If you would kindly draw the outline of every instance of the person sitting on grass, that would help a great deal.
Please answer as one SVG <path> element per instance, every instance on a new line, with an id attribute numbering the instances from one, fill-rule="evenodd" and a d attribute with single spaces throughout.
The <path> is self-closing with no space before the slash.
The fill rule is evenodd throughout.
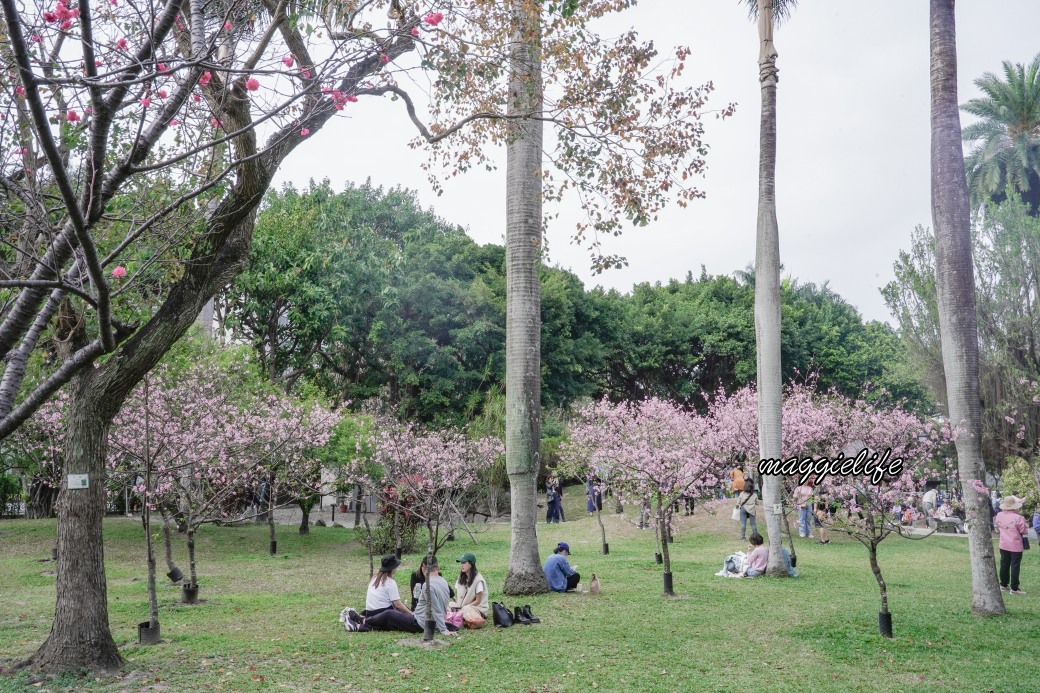
<path id="1" fill-rule="evenodd" d="M 749 536 L 748 559 L 748 567 L 745 574 L 746 577 L 755 577 L 764 574 L 768 566 L 769 549 L 764 544 L 764 538 L 758 532 L 754 532 Z M 791 564 L 791 555 L 786 547 L 781 546 L 781 551 L 788 574 L 792 577 L 797 577 L 797 573 Z"/>
<path id="2" fill-rule="evenodd" d="M 444 578 L 440 576 L 439 565 L 436 557 L 428 558 L 423 560 L 422 571 L 429 585 L 417 585 L 417 603 L 415 611 L 407 615 L 397 610 L 385 610 L 373 616 L 365 617 L 364 622 L 358 630 L 363 632 L 373 630 L 419 633 L 423 632 L 428 615 L 432 612 L 436 632 L 446 635 L 458 635 L 447 624 L 445 618 L 450 597 L 448 584 Z"/>
<path id="3" fill-rule="evenodd" d="M 401 564 L 401 560 L 394 555 L 390 554 L 382 557 L 379 571 L 369 584 L 367 589 L 365 609 L 360 615 L 365 616 L 373 616 L 388 610 L 395 610 L 407 616 L 411 616 L 412 612 L 401 600 L 398 586 L 393 576 Z"/>
<path id="4" fill-rule="evenodd" d="M 463 617 L 470 621 L 474 613 L 486 619 L 488 612 L 488 590 L 485 579 L 477 570 L 475 554 L 466 552 L 457 561 L 460 565 L 461 571 L 455 586 L 456 597 L 449 604 L 449 608 L 463 611 Z"/>
<path id="5" fill-rule="evenodd" d="M 401 602 L 398 585 L 392 577 L 402 562 L 395 555 L 391 554 L 382 557 L 379 571 L 368 585 L 365 608 L 360 614 L 355 610 L 351 608 L 346 609 L 345 619 L 341 616 L 347 631 L 363 631 L 368 629 L 363 626 L 368 618 L 378 616 L 386 612 L 395 612 L 405 618 L 411 618 L 413 612 Z"/>
<path id="6" fill-rule="evenodd" d="M 572 567 L 566 558 L 570 555 L 568 543 L 559 542 L 553 553 L 546 561 L 543 568 L 546 578 L 552 591 L 563 592 L 575 590 L 580 580 L 580 575 L 576 571 L 577 566 Z"/>

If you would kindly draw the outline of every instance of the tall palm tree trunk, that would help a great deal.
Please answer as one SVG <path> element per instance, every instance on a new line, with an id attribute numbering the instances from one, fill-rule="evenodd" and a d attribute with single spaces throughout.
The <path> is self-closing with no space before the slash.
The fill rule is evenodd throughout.
<path id="1" fill-rule="evenodd" d="M 775 200 L 777 55 L 773 42 L 773 0 L 758 0 L 759 34 L 761 43 L 759 61 L 761 89 L 759 191 L 756 243 L 755 288 L 755 309 L 759 452 L 761 458 L 779 458 L 781 454 L 781 416 L 782 396 L 780 350 L 780 282 L 779 237 Z M 769 574 L 775 576 L 787 575 L 781 551 L 782 541 L 780 516 L 773 512 L 774 506 L 781 502 L 780 476 L 762 476 L 764 511 L 769 540 Z"/>
<path id="2" fill-rule="evenodd" d="M 509 564 L 503 591 L 507 594 L 529 594 L 549 591 L 541 566 L 537 541 L 537 509 L 536 482 L 539 465 L 540 419 L 540 289 L 538 272 L 540 260 L 542 223 L 542 122 L 528 117 L 514 122 L 507 147 L 507 227 L 506 250 L 507 310 L 506 351 L 506 463 L 511 495 L 511 544 Z M 526 0 L 513 0 L 514 28 L 509 54 L 510 70 L 510 98 L 507 113 L 512 116 L 538 113 L 541 109 L 542 93 L 541 67 L 538 55 L 540 39 L 540 4 Z"/>
<path id="3" fill-rule="evenodd" d="M 985 468 L 981 451 L 981 413 L 979 389 L 979 364 L 975 290 L 970 232 L 970 218 L 957 97 L 957 62 L 955 16 L 955 0 L 930 0 L 931 110 L 931 206 L 936 239 L 936 284 L 943 359 L 951 423 L 962 430 L 956 440 L 959 473 L 970 523 L 969 544 L 972 579 L 972 610 L 978 615 L 997 615 L 1005 612 L 996 575 L 993 546 L 990 534 L 988 498 L 976 490 L 973 481 L 984 482 Z"/>

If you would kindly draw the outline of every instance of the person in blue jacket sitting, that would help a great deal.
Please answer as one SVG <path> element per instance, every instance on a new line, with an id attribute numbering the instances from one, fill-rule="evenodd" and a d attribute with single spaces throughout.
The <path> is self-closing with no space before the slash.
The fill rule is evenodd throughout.
<path id="1" fill-rule="evenodd" d="M 569 546 L 566 542 L 559 542 L 553 553 L 547 560 L 543 568 L 546 578 L 552 591 L 559 592 L 573 591 L 577 586 L 580 580 L 580 575 L 576 570 L 577 566 L 572 567 L 566 557 L 570 555 Z"/>

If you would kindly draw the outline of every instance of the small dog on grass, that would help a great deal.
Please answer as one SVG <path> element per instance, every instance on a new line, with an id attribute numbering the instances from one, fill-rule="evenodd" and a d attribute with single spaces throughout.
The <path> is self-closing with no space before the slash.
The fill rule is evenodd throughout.
<path id="1" fill-rule="evenodd" d="M 600 594 L 601 590 L 600 582 L 598 578 L 593 572 L 589 588 L 589 593 L 595 595 Z"/>

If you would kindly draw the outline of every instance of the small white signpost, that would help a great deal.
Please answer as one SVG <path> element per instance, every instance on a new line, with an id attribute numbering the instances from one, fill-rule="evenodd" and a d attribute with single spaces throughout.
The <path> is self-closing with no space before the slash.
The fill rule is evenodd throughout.
<path id="1" fill-rule="evenodd" d="M 85 489 L 89 488 L 89 474 L 68 474 L 67 479 L 67 486 L 68 490 Z"/>

